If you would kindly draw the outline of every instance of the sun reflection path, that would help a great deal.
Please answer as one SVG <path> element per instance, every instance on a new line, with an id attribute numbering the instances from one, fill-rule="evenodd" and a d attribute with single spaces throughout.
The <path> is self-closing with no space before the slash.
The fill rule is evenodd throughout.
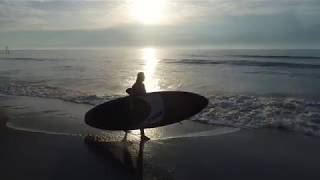
<path id="1" fill-rule="evenodd" d="M 155 73 L 159 60 L 157 57 L 157 50 L 153 48 L 143 48 L 142 51 L 142 59 L 145 61 L 144 70 L 143 70 L 145 74 L 146 79 L 145 80 L 145 84 L 147 92 L 159 91 L 160 90 L 159 81 L 160 80 L 155 77 Z"/>

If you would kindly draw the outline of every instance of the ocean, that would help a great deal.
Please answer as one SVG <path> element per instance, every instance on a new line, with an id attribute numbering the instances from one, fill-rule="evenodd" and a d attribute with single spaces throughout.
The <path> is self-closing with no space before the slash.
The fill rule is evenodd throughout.
<path id="1" fill-rule="evenodd" d="M 210 99 L 210 103 L 205 110 L 190 119 L 203 123 L 244 128 L 279 128 L 299 133 L 304 133 L 312 135 L 320 135 L 320 50 L 223 50 L 188 48 L 113 48 L 65 50 L 14 50 L 9 54 L 0 54 L 0 95 L 26 96 L 64 100 L 74 103 L 96 105 L 112 99 L 126 95 L 125 90 L 133 84 L 137 73 L 141 71 L 145 72 L 146 78 L 145 84 L 148 91 L 189 91 L 201 94 Z"/>

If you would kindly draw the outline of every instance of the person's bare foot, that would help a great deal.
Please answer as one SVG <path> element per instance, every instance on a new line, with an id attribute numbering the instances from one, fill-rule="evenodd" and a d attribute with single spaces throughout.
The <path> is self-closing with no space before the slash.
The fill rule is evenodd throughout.
<path id="1" fill-rule="evenodd" d="M 141 139 L 142 141 L 146 141 L 150 140 L 150 138 L 146 136 L 145 137 L 144 129 L 142 128 L 140 129 Z"/>
<path id="2" fill-rule="evenodd" d="M 130 130 L 124 130 L 125 132 L 125 134 L 122 140 L 122 142 L 126 142 L 127 140 L 127 135 L 129 131 Z"/>
<path id="3" fill-rule="evenodd" d="M 144 135 L 141 135 L 141 139 L 142 141 L 146 141 L 150 140 L 150 138 Z"/>

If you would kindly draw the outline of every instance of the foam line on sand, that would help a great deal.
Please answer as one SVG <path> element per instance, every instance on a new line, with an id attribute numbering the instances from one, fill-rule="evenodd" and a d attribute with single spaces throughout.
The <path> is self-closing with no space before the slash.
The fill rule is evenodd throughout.
<path id="1" fill-rule="evenodd" d="M 222 127 L 223 128 L 219 128 L 211 130 L 199 132 L 183 134 L 181 135 L 172 136 L 156 138 L 153 140 L 162 140 L 171 139 L 184 138 L 201 137 L 216 136 L 225 134 L 232 133 L 236 132 L 240 130 L 240 128 L 236 128 Z"/>

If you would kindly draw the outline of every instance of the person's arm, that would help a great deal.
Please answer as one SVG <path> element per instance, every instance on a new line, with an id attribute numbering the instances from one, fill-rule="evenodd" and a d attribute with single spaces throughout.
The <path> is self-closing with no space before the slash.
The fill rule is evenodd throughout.
<path id="1" fill-rule="evenodd" d="M 132 88 L 127 88 L 126 91 L 127 94 L 131 95 L 132 93 Z"/>
<path id="2" fill-rule="evenodd" d="M 143 94 L 147 94 L 145 87 L 144 83 L 143 85 L 142 83 L 142 92 Z"/>

